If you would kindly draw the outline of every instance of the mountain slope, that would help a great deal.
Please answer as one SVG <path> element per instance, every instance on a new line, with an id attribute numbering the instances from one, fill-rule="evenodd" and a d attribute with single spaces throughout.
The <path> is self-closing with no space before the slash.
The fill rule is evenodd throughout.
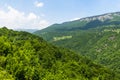
<path id="1" fill-rule="evenodd" d="M 47 27 L 47 28 L 40 30 L 39 30 L 34 33 L 39 34 L 41 34 L 39 33 L 43 34 L 47 32 L 52 32 L 56 31 L 54 32 L 59 31 L 57 32 L 63 31 L 61 32 L 65 31 L 69 31 L 80 30 L 86 30 L 91 28 L 95 28 L 101 26 L 110 25 L 114 25 L 118 24 L 116 25 L 120 24 L 120 12 L 116 12 L 114 13 L 109 13 L 101 15 L 95 16 L 84 18 L 77 20 L 73 21 L 65 22 L 61 24 L 54 24 L 50 26 Z"/>
<path id="2" fill-rule="evenodd" d="M 100 66 L 102 65 L 95 64 L 88 59 L 72 52 L 72 51 L 64 49 L 65 48 L 59 48 L 51 45 L 47 43 L 41 38 L 39 37 L 26 32 L 19 32 L 11 30 L 6 29 L 5 27 L 0 29 L 0 72 L 0 79 L 2 80 L 6 79 L 13 80 L 79 80 L 103 80 L 119 80 L 118 76 L 114 73 L 105 67 Z M 7 77 L 4 76 L 7 75 Z"/>
<path id="3" fill-rule="evenodd" d="M 56 45 L 59 46 L 74 50 L 75 51 L 78 53 L 79 53 L 88 57 L 96 62 L 108 67 L 116 72 L 117 72 L 120 74 L 120 54 L 119 46 L 120 48 L 120 36 L 119 38 L 120 30 L 120 13 L 118 12 L 114 13 L 110 13 L 97 16 L 89 17 L 85 18 L 75 21 L 70 22 L 66 22 L 62 24 L 59 24 L 59 26 L 53 26 L 53 25 L 45 29 L 35 32 L 35 34 L 43 37 L 43 38 L 51 43 Z M 84 24 L 83 22 L 84 20 Z"/>

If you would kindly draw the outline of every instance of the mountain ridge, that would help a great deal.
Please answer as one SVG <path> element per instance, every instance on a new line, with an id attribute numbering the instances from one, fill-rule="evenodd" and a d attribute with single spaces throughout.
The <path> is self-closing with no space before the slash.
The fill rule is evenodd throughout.
<path id="1" fill-rule="evenodd" d="M 112 70 L 119 73 L 117 74 L 120 74 L 120 68 L 119 70 L 120 60 L 120 56 L 119 58 L 120 53 L 119 52 L 120 43 L 119 39 L 120 40 L 119 36 L 120 32 L 120 12 L 115 12 L 117 13 L 107 13 L 113 17 L 108 20 L 104 21 L 94 20 L 89 22 L 85 21 L 86 22 L 82 22 L 79 20 L 73 22 L 69 22 L 64 24 L 60 24 L 56 26 L 52 26 L 42 30 L 38 31 L 33 34 L 35 34 L 42 37 L 47 41 L 57 46 L 58 46 L 73 50 L 78 53 L 88 57 L 97 63 L 99 63 L 110 68 Z M 68 36 L 70 36 L 70 38 L 65 38 Z M 106 13 L 105 15 L 107 15 Z M 99 20 L 99 17 L 98 18 Z"/>
<path id="2" fill-rule="evenodd" d="M 79 20 L 72 21 L 64 22 L 60 24 L 54 24 L 50 26 L 48 26 L 48 27 L 41 30 L 39 30 L 33 33 L 51 32 L 49 31 L 53 32 L 51 31 L 58 31 L 56 30 L 60 31 L 61 29 L 61 31 L 78 30 L 79 29 L 80 30 L 84 30 L 92 28 L 94 28 L 104 25 L 102 26 L 107 25 L 109 25 L 120 24 L 119 20 L 120 22 L 120 12 L 114 12 L 112 13 L 108 13 L 100 15 L 88 17 L 79 19 Z"/>

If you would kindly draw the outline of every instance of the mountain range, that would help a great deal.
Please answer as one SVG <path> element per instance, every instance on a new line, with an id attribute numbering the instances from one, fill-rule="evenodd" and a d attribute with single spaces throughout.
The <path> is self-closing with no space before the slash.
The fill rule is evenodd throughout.
<path id="1" fill-rule="evenodd" d="M 35 33 L 39 32 L 38 33 L 38 34 L 41 33 L 55 31 L 67 31 L 82 30 L 86 30 L 90 28 L 95 28 L 101 26 L 105 26 L 109 25 L 120 24 L 119 22 L 120 20 L 120 12 L 116 12 L 114 13 L 109 13 L 96 16 L 88 17 L 79 19 L 79 20 L 72 21 L 61 23 L 63 24 L 54 24 L 50 26 L 49 26 L 46 28 L 39 31 L 37 31 Z"/>
<path id="2" fill-rule="evenodd" d="M 16 31 L 25 31 L 31 33 L 32 33 L 38 30 L 39 29 L 13 29 Z"/>
<path id="3" fill-rule="evenodd" d="M 0 28 L 0 80 L 120 80 L 120 26 L 120 15 L 119 11 L 114 13 L 109 13 L 101 15 L 84 18 L 77 20 L 73 21 L 65 22 L 61 24 L 54 24 L 42 30 L 39 30 L 33 33 L 29 33 L 24 31 L 16 31 L 9 29 L 5 28 L 7 27 Z"/>
<path id="4" fill-rule="evenodd" d="M 107 67 L 117 73 L 120 74 L 120 12 L 116 12 L 112 13 L 109 13 L 95 16 L 83 18 L 78 20 L 65 22 L 60 24 L 54 24 L 44 29 L 34 32 L 34 34 L 44 38 L 44 39 L 50 43 L 51 43 L 57 46 L 62 47 L 73 50 L 74 51 L 77 53 L 87 57 L 96 63 L 98 63 L 102 65 Z"/>

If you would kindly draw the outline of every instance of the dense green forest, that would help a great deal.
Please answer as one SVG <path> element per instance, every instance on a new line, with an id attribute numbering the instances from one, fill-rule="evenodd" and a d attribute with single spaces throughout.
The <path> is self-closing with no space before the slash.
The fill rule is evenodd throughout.
<path id="1" fill-rule="evenodd" d="M 79 20 L 68 22 L 67 22 L 60 24 L 56 24 L 49 26 L 49 27 L 39 31 L 35 32 L 35 34 L 40 36 L 44 38 L 47 42 L 48 41 L 53 44 L 57 46 L 59 46 L 67 48 L 73 50 L 77 53 L 81 54 L 88 57 L 88 58 L 92 60 L 96 63 L 102 64 L 103 65 L 109 68 L 115 72 L 117 72 L 120 76 L 120 44 L 120 13 L 118 12 L 114 13 L 110 13 L 96 16 L 84 18 Z M 68 37 L 69 35 L 69 39 Z"/>
<path id="2" fill-rule="evenodd" d="M 119 75 L 109 69 L 98 64 L 93 63 L 92 61 L 88 59 L 69 50 L 67 50 L 63 48 L 56 47 L 50 44 L 49 44 L 41 38 L 32 34 L 25 32 L 19 32 L 7 29 L 6 27 L 2 27 L 4 28 L 0 28 L 0 80 L 119 80 Z"/>

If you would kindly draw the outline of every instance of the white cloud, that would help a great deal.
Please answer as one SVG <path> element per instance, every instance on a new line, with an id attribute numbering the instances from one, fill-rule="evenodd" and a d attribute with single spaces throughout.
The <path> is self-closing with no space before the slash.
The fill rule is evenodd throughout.
<path id="1" fill-rule="evenodd" d="M 42 20 L 38 23 L 42 26 L 47 26 L 45 25 L 49 23 L 45 20 Z"/>
<path id="2" fill-rule="evenodd" d="M 7 9 L 7 11 L 3 10 L 0 10 L 0 27 L 4 26 L 8 26 L 7 27 L 12 29 L 19 28 L 26 28 L 26 29 L 30 28 L 34 28 L 41 29 L 46 27 L 47 25 L 48 27 L 48 22 L 40 17 L 40 16 L 37 15 L 32 12 L 28 14 L 26 14 L 23 12 L 21 12 L 17 10 L 10 6 L 8 6 Z"/>
<path id="3" fill-rule="evenodd" d="M 44 5 L 44 3 L 42 2 L 37 2 L 37 1 L 34 3 L 36 7 L 43 7 Z"/>
<path id="4" fill-rule="evenodd" d="M 30 13 L 28 16 L 29 21 L 30 20 L 33 20 L 37 18 L 37 17 L 34 13 Z"/>

